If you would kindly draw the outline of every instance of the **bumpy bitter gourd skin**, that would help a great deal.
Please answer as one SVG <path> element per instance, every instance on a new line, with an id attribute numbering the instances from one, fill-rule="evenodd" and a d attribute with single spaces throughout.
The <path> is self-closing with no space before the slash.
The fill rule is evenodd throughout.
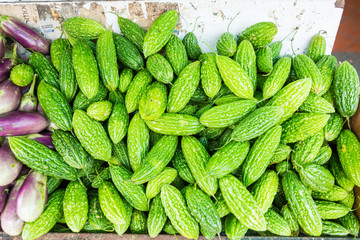
<path id="1" fill-rule="evenodd" d="M 267 230 L 270 232 L 280 236 L 291 236 L 291 229 L 289 224 L 287 220 L 286 220 L 278 213 L 272 209 L 270 209 L 265 213 L 265 217 L 267 221 Z"/>
<path id="2" fill-rule="evenodd" d="M 310 113 L 297 113 L 282 125 L 283 126 L 282 143 L 292 143 L 303 140 L 322 130 L 326 124 L 330 116 L 328 114 Z"/>
<path id="3" fill-rule="evenodd" d="M 291 67 L 291 59 L 286 57 L 279 59 L 275 64 L 273 69 L 271 73 L 267 78 L 264 84 L 263 89 L 263 98 L 267 99 L 273 96 L 279 91 L 281 90 L 287 79 L 290 73 Z"/>
<path id="4" fill-rule="evenodd" d="M 86 18 L 80 17 L 71 17 L 73 18 L 66 19 L 62 26 L 67 33 L 72 37 L 74 38 L 87 39 L 95 39 L 99 37 L 101 33 L 102 33 L 106 30 L 105 29 L 100 23 L 94 20 Z"/>
<path id="5" fill-rule="evenodd" d="M 112 149 L 111 142 L 104 128 L 100 123 L 95 120 L 91 119 L 84 111 L 80 110 L 75 110 L 73 117 L 73 125 L 75 134 L 79 141 L 86 151 L 96 159 L 105 161 L 109 161 L 111 157 Z"/>
<path id="6" fill-rule="evenodd" d="M 135 171 L 138 169 L 146 155 L 149 150 L 150 138 L 149 130 L 144 121 L 141 117 L 139 113 L 135 114 L 130 122 L 128 131 L 127 140 L 127 144 L 128 154 L 130 165 L 133 171 Z"/>
<path id="7" fill-rule="evenodd" d="M 104 84 L 110 91 L 114 91 L 118 88 L 119 84 L 119 77 L 117 61 L 116 54 L 116 50 L 114 41 L 113 36 L 110 30 L 105 30 L 99 37 L 96 44 L 96 57 L 98 65 L 101 78 Z"/>
<path id="8" fill-rule="evenodd" d="M 182 110 L 190 100 L 196 89 L 200 81 L 200 61 L 195 61 L 184 68 L 181 72 L 179 76 L 172 87 L 169 93 L 168 103 L 167 108 L 167 112 L 172 113 L 176 113 Z"/>
<path id="9" fill-rule="evenodd" d="M 348 130 L 343 130 L 339 136 L 337 140 L 337 149 L 339 157 L 340 162 L 343 168 L 345 173 L 357 187 L 360 185 L 360 172 L 359 168 L 360 150 L 360 144 L 355 134 Z"/>
<path id="10" fill-rule="evenodd" d="M 72 60 L 72 49 L 69 48 L 65 50 L 65 51 L 62 55 L 60 60 L 59 67 L 59 83 L 61 92 L 64 94 L 68 102 L 71 102 L 72 100 L 75 96 L 77 92 L 78 86 L 78 84 L 75 77 L 75 73 Z"/>
<path id="11" fill-rule="evenodd" d="M 151 238 L 155 238 L 163 229 L 165 225 L 167 218 L 164 207 L 163 207 L 161 199 L 161 195 L 159 193 L 153 200 L 151 204 L 150 209 L 148 216 L 147 223 L 147 229 L 148 233 Z"/>
<path id="12" fill-rule="evenodd" d="M 348 118 L 355 114 L 356 111 L 359 104 L 360 87 L 359 82 L 359 77 L 355 68 L 351 64 L 346 61 L 344 61 L 338 68 L 335 73 L 333 85 L 333 89 L 335 98 L 336 108 L 341 116 Z"/>
<path id="13" fill-rule="evenodd" d="M 289 207 L 295 215 L 301 228 L 308 234 L 315 236 L 319 236 L 322 232 L 322 226 L 321 217 L 316 207 L 315 203 L 307 189 L 300 181 L 296 174 L 292 171 L 288 171 L 284 176 L 282 180 L 282 184 L 285 195 L 289 203 Z"/>
<path id="14" fill-rule="evenodd" d="M 33 52 L 29 57 L 29 63 L 30 65 L 38 76 L 40 80 L 45 82 L 46 83 L 51 85 L 54 87 L 59 88 L 59 77 L 58 73 L 56 69 L 44 55 L 38 52 Z"/>
<path id="15" fill-rule="evenodd" d="M 175 153 L 178 143 L 178 136 L 163 136 L 155 145 L 146 156 L 141 164 L 132 176 L 131 180 L 137 184 L 142 184 L 149 181 L 153 179 L 161 173 L 166 166 L 171 160 Z"/>
<path id="16" fill-rule="evenodd" d="M 131 171 L 122 166 L 110 166 L 111 179 L 115 186 L 119 191 L 125 199 L 131 206 L 140 211 L 149 211 L 149 202 L 145 194 L 145 187 L 142 185 L 137 185 L 130 181 L 132 175 Z"/>
<path id="17" fill-rule="evenodd" d="M 235 61 L 227 57 L 216 55 L 216 63 L 222 78 L 226 86 L 237 96 L 241 98 L 249 99 L 253 98 L 254 91 L 254 87 L 252 81 L 243 68 Z"/>
<path id="18" fill-rule="evenodd" d="M 163 48 L 169 40 L 173 31 L 177 24 L 178 16 L 178 12 L 174 10 L 171 10 L 164 13 L 157 18 L 149 29 L 145 35 L 144 40 L 143 47 L 143 51 L 145 58 L 157 52 Z"/>
<path id="19" fill-rule="evenodd" d="M 269 106 L 278 106 L 284 108 L 284 113 L 278 123 L 281 124 L 292 116 L 298 109 L 303 103 L 306 99 L 310 92 L 311 85 L 312 81 L 310 78 L 306 78 L 292 82 L 287 85 L 283 88 L 273 97 L 270 100 L 266 105 Z"/>
<path id="20" fill-rule="evenodd" d="M 219 215 L 216 209 L 214 204 L 208 195 L 201 190 L 193 186 L 185 187 L 185 196 L 186 202 L 190 212 L 196 220 L 200 225 L 201 229 L 203 229 L 207 232 L 217 234 L 221 232 L 221 220 Z"/>
<path id="21" fill-rule="evenodd" d="M 272 58 L 273 60 L 271 48 L 267 46 L 257 50 L 256 55 L 257 61 L 256 61 L 258 69 L 261 72 L 267 74 L 271 73 L 273 69 L 273 63 Z"/>
<path id="22" fill-rule="evenodd" d="M 280 212 L 283 217 L 289 224 L 291 230 L 292 236 L 297 236 L 299 233 L 299 225 L 297 221 L 296 217 L 294 214 L 287 205 L 284 205 L 281 209 L 281 211 Z"/>
<path id="23" fill-rule="evenodd" d="M 322 89 L 323 81 L 320 71 L 312 59 L 305 55 L 297 55 L 294 59 L 293 63 L 293 67 L 296 74 L 299 79 L 306 78 L 310 78 L 312 79 L 312 83 L 311 92 L 315 94 L 320 95 Z"/>
<path id="24" fill-rule="evenodd" d="M 232 57 L 235 53 L 237 49 L 237 45 L 235 37 L 231 33 L 227 32 L 221 35 L 216 44 L 217 52 L 218 50 L 219 55 L 227 56 L 228 57 Z"/>
<path id="25" fill-rule="evenodd" d="M 98 193 L 95 189 L 88 191 L 88 200 L 89 208 L 88 221 L 91 226 L 97 230 L 112 231 L 114 230 L 114 226 L 105 216 L 101 209 L 99 200 Z"/>
<path id="26" fill-rule="evenodd" d="M 308 51 L 307 52 L 307 56 L 308 56 L 316 63 L 325 55 L 326 47 L 326 42 L 325 38 L 320 35 L 321 34 L 316 34 L 312 39 L 309 45 Z"/>
<path id="27" fill-rule="evenodd" d="M 66 189 L 63 202 L 63 208 L 65 220 L 68 227 L 74 232 L 78 232 L 82 229 L 86 222 L 88 218 L 88 209 L 89 211 L 88 201 L 87 190 L 80 181 L 77 180 L 69 183 Z"/>
<path id="28" fill-rule="evenodd" d="M 254 88 L 256 87 L 257 76 L 256 57 L 255 51 L 251 42 L 247 40 L 242 40 L 238 46 L 237 51 L 234 57 L 234 60 L 239 63 L 242 68 L 246 71 L 253 84 Z"/>
<path id="29" fill-rule="evenodd" d="M 51 61 L 58 72 L 59 70 L 60 72 L 60 64 L 62 56 L 65 51 L 70 48 L 70 42 L 66 39 L 61 38 L 54 40 L 51 45 L 50 53 Z"/>
<path id="30" fill-rule="evenodd" d="M 113 184 L 111 182 L 107 181 L 103 181 L 100 185 L 98 191 L 100 206 L 107 219 L 115 225 L 115 226 L 118 225 L 126 223 L 126 219 L 128 214 L 124 203 L 120 195 Z"/>
<path id="31" fill-rule="evenodd" d="M 261 177 L 254 185 L 251 189 L 251 192 L 258 204 L 259 204 L 261 212 L 266 213 L 267 211 L 271 206 L 277 193 L 279 182 L 279 178 L 275 171 L 271 170 L 267 170 Z"/>
<path id="32" fill-rule="evenodd" d="M 270 164 L 271 158 L 274 154 L 276 149 L 280 143 L 282 128 L 279 124 L 270 129 L 257 139 L 250 150 L 248 155 L 242 166 L 243 183 L 246 187 L 250 185 L 260 178 L 264 173 L 269 164 Z"/>
<path id="33" fill-rule="evenodd" d="M 161 117 L 156 120 L 146 121 L 147 126 L 153 131 L 162 134 L 169 135 L 184 136 L 193 135 L 198 133 L 205 128 L 199 123 L 199 119 L 195 117 L 186 114 L 182 114 L 164 113 Z"/>
<path id="34" fill-rule="evenodd" d="M 240 100 L 217 106 L 213 107 L 201 114 L 200 121 L 204 126 L 209 127 L 216 128 L 227 127 L 237 123 L 256 108 L 256 102 L 252 100 Z"/>
<path id="35" fill-rule="evenodd" d="M 242 120 L 239 123 L 235 128 L 232 134 L 233 140 L 238 141 L 244 141 L 252 139 L 260 136 L 276 124 L 280 120 L 283 115 L 284 111 L 281 107 L 269 106 L 264 106 L 266 107 L 259 108 L 254 111 Z"/>
<path id="36" fill-rule="evenodd" d="M 79 169 L 84 168 L 87 160 L 87 154 L 78 141 L 71 133 L 60 130 L 55 130 L 51 136 L 53 144 L 57 152 L 63 157 L 64 161 L 70 165 L 71 166 Z"/>
<path id="37" fill-rule="evenodd" d="M 72 128 L 72 110 L 64 95 L 56 88 L 44 82 L 41 82 L 38 87 L 37 91 L 38 97 L 39 102 L 43 110 L 50 120 L 59 128 L 65 131 L 70 131 Z"/>
<path id="38" fill-rule="evenodd" d="M 167 59 L 163 56 L 159 54 L 154 54 L 147 59 L 146 66 L 149 71 L 154 78 L 160 82 L 167 84 L 171 83 L 174 77 L 174 73 L 172 68 L 170 64 Z"/>
<path id="39" fill-rule="evenodd" d="M 197 60 L 201 54 L 201 49 L 199 46 L 198 41 L 196 35 L 192 32 L 188 32 L 184 37 L 182 41 L 186 49 L 187 55 L 190 58 L 188 59 Z"/>
<path id="40" fill-rule="evenodd" d="M 318 211 L 322 219 L 327 219 L 325 220 L 332 219 L 337 219 L 344 216 L 350 212 L 351 210 L 351 208 L 347 207 L 344 205 L 340 203 L 337 203 L 329 201 L 322 201 L 319 200 L 315 201 Z"/>
<path id="41" fill-rule="evenodd" d="M 158 82 L 154 82 L 149 86 L 148 87 L 143 93 L 139 103 L 139 110 L 140 114 L 144 120 L 155 120 L 161 117 L 161 115 L 165 112 L 168 100 L 167 97 L 167 90 L 166 86 L 162 83 Z"/>
<path id="42" fill-rule="evenodd" d="M 218 92 L 219 92 L 221 87 L 222 81 L 219 71 L 217 68 L 216 61 L 216 54 L 212 53 L 205 53 L 201 55 L 200 55 L 199 59 L 201 63 L 201 77 L 200 75 L 201 80 L 201 84 L 204 91 L 207 96 L 211 98 L 214 98 Z"/>
<path id="43" fill-rule="evenodd" d="M 319 132 L 309 137 L 302 141 L 299 141 L 294 145 L 292 154 L 291 155 L 291 159 L 294 165 L 295 169 L 299 170 L 299 168 L 303 165 L 307 163 L 313 163 L 313 161 L 319 152 L 322 145 L 323 145 L 324 139 L 324 135 L 323 131 L 319 131 Z"/>
<path id="44" fill-rule="evenodd" d="M 259 22 L 245 29 L 241 34 L 239 38 L 239 40 L 243 40 L 245 39 L 250 41 L 256 50 L 257 49 L 261 47 L 264 47 L 270 43 L 272 41 L 276 34 L 278 30 L 276 25 L 272 22 Z"/>
<path id="45" fill-rule="evenodd" d="M 226 216 L 225 223 L 225 233 L 227 237 L 231 240 L 241 239 L 241 238 L 245 236 L 245 235 L 248 230 L 248 228 L 239 221 L 233 214 L 230 214 Z"/>
<path id="46" fill-rule="evenodd" d="M 144 68 L 144 61 L 142 56 L 139 51 L 133 43 L 126 38 L 118 34 L 114 33 L 113 32 L 113 37 L 116 51 L 116 55 L 119 61 L 127 67 L 134 70 L 138 71 Z"/>
<path id="47" fill-rule="evenodd" d="M 146 34 L 146 31 L 139 26 L 137 24 L 130 20 L 119 16 L 118 19 L 118 23 L 122 34 L 134 44 L 139 50 L 139 51 L 143 52 L 143 44 L 144 38 Z"/>
<path id="48" fill-rule="evenodd" d="M 207 163 L 210 158 L 209 154 L 203 145 L 195 137 L 187 136 L 182 138 L 181 142 L 181 146 L 187 165 L 188 165 L 193 176 L 200 188 L 206 193 L 211 196 L 214 196 L 218 188 L 218 184 L 216 178 L 212 176 L 207 176 L 205 169 Z"/>
<path id="49" fill-rule="evenodd" d="M 165 210 L 166 214 L 169 218 L 173 227 L 183 236 L 190 239 L 197 239 L 199 236 L 199 225 L 189 212 L 187 207 L 185 203 L 185 200 L 179 190 L 178 190 L 173 186 L 165 184 L 161 190 L 161 200 Z"/>
<path id="50" fill-rule="evenodd" d="M 258 231 L 266 231 L 266 221 L 264 216 L 260 209 L 259 205 L 251 194 L 241 182 L 232 175 L 226 175 L 219 180 L 220 189 L 229 208 L 232 214 L 234 214 L 241 223 L 247 227 L 253 230 Z"/>
<path id="51" fill-rule="evenodd" d="M 149 181 L 146 187 L 146 197 L 149 199 L 151 199 L 155 197 L 160 193 L 162 185 L 166 184 L 170 184 L 174 181 L 177 176 L 177 172 L 175 169 L 168 167 L 166 167 L 158 176 L 153 179 Z"/>
<path id="52" fill-rule="evenodd" d="M 179 37 L 175 35 L 171 35 L 171 36 L 166 46 L 165 53 L 165 55 L 167 59 L 171 65 L 176 75 L 179 75 L 183 69 L 188 63 L 188 58 L 185 45 L 183 43 Z"/>
<path id="53" fill-rule="evenodd" d="M 144 68 L 144 70 L 139 71 L 135 76 L 131 82 L 126 93 L 125 98 L 125 105 L 128 113 L 131 113 L 137 110 L 139 106 L 139 102 L 141 98 L 142 93 L 152 81 L 152 77 L 148 70 Z"/>
<path id="54" fill-rule="evenodd" d="M 63 189 L 59 189 L 52 194 L 47 201 L 44 212 L 42 213 L 40 217 L 33 222 L 29 222 L 25 224 L 21 235 L 22 239 L 33 240 L 38 238 L 47 233 L 54 227 L 57 222 L 61 217 L 62 213 L 62 207 L 65 190 Z"/>
<path id="55" fill-rule="evenodd" d="M 316 64 L 320 71 L 322 78 L 322 83 L 319 87 L 319 95 L 323 95 L 324 94 L 330 89 L 336 69 L 337 69 L 338 62 L 336 58 L 337 57 L 335 57 L 331 55 L 325 55 L 319 59 L 316 63 Z"/>
<path id="56" fill-rule="evenodd" d="M 300 167 L 299 174 L 300 178 L 304 185 L 308 187 L 310 189 L 319 192 L 326 192 L 330 191 L 333 187 L 335 182 L 335 180 L 333 176 L 329 170 L 322 166 L 315 164 L 304 164 L 301 169 Z"/>
<path id="57" fill-rule="evenodd" d="M 81 91 L 86 97 L 90 99 L 94 97 L 98 93 L 99 87 L 99 72 L 96 59 L 91 49 L 85 40 L 79 39 L 73 47 L 72 55 L 72 59 L 74 67 L 76 77 L 79 87 Z"/>
<path id="58" fill-rule="evenodd" d="M 246 157 L 250 149 L 250 145 L 249 141 L 241 142 L 232 141 L 227 144 L 214 153 L 206 165 L 206 170 L 207 174 L 215 177 L 220 178 L 234 171 L 242 164 Z"/>
<path id="59" fill-rule="evenodd" d="M 34 140 L 29 139 L 24 137 L 9 137 L 9 144 L 12 151 L 16 158 L 23 163 L 28 166 L 32 169 L 49 176 L 55 177 L 68 180 L 73 181 L 77 179 L 77 174 L 76 169 L 69 166 L 57 152 L 52 150 L 44 145 Z"/>

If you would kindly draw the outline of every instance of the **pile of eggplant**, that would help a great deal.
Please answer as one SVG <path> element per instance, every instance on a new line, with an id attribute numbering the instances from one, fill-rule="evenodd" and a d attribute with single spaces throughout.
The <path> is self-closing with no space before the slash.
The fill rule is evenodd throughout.
<path id="1" fill-rule="evenodd" d="M 49 122 L 38 103 L 35 93 L 36 75 L 33 81 L 28 86 L 22 87 L 15 85 L 10 78 L 10 73 L 14 66 L 23 62 L 18 56 L 16 51 L 19 44 L 28 49 L 37 51 L 47 54 L 49 51 L 49 44 L 41 35 L 18 20 L 1 15 L 0 20 L 0 127 L 0 201 L 1 227 L 3 231 L 10 235 L 17 235 L 21 233 L 23 226 L 25 222 L 31 222 L 37 219 L 43 211 L 47 200 L 47 177 L 40 173 L 31 170 L 16 159 L 7 143 L 6 136 L 24 135 L 41 143 L 53 149 L 49 127 Z"/>

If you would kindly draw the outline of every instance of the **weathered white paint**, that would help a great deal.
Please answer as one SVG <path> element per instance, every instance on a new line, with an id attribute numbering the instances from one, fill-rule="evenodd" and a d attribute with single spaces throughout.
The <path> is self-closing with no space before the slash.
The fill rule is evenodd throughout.
<path id="1" fill-rule="evenodd" d="M 130 18 L 146 29 L 157 16 L 167 9 L 178 9 L 181 15 L 178 27 L 175 33 L 182 37 L 196 25 L 194 32 L 198 37 L 201 47 L 206 51 L 211 51 L 207 45 L 215 49 L 216 41 L 222 33 L 227 31 L 227 27 L 232 18 L 239 14 L 233 21 L 229 29 L 231 33 L 237 35 L 248 26 L 260 21 L 274 21 L 278 26 L 279 32 L 274 40 L 280 40 L 286 37 L 298 26 L 298 30 L 293 43 L 295 52 L 300 53 L 305 51 L 311 38 L 320 30 L 324 30 L 328 33 L 324 35 L 327 41 L 327 54 L 332 50 L 343 9 L 335 7 L 335 0 L 201 0 L 197 1 L 191 0 L 160 0 L 155 1 L 143 0 L 139 1 L 113 1 L 81 2 L 77 1 L 69 2 L 50 2 L 46 1 L 28 2 L 24 1 L 10 4 L 4 3 L 0 5 L 0 13 L 24 19 L 27 23 L 41 31 L 49 40 L 59 37 L 61 33 L 60 28 L 59 16 L 66 18 L 78 15 L 95 19 L 110 27 L 115 31 L 119 32 L 116 16 L 110 12 L 116 12 L 121 16 Z M 284 40 L 282 53 L 292 53 L 291 46 L 291 36 Z"/>

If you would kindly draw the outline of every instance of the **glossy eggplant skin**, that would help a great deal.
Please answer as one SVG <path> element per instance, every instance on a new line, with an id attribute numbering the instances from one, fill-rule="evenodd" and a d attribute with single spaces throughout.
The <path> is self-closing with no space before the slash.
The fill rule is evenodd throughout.
<path id="1" fill-rule="evenodd" d="M 16 200 L 20 189 L 25 179 L 25 176 L 16 181 L 16 182 L 10 193 L 9 197 L 4 210 L 2 211 L 1 216 L 1 227 L 3 231 L 7 234 L 11 236 L 15 236 L 21 234 L 23 227 L 25 222 L 18 217 L 16 211 Z"/>
<path id="2" fill-rule="evenodd" d="M 31 112 L 15 111 L 10 113 L 0 114 L 0 136 L 15 136 L 26 135 L 40 132 L 44 130 L 48 126 L 49 122 L 45 116 L 39 113 Z"/>
<path id="3" fill-rule="evenodd" d="M 0 84 L 0 114 L 2 114 L 13 111 L 17 108 L 20 102 L 21 96 L 21 89 L 20 87 L 13 84 L 11 80 L 7 80 L 1 83 Z"/>
<path id="4" fill-rule="evenodd" d="M 3 31 L 12 37 L 23 46 L 26 48 L 29 48 L 35 51 L 40 52 L 44 54 L 48 54 L 50 49 L 49 43 L 46 39 L 33 29 L 16 19 L 8 16 L 4 15 L 0 17 L 0 25 Z"/>
<path id="5" fill-rule="evenodd" d="M 23 164 L 15 158 L 14 154 L 12 152 L 8 143 L 9 142 L 6 142 L 1 146 L 0 151 L 0 186 L 6 186 L 12 183 L 18 176 L 22 168 Z"/>
<path id="6" fill-rule="evenodd" d="M 19 218 L 26 222 L 32 222 L 36 220 L 42 213 L 45 207 L 47 199 L 47 176 L 35 171 L 31 171 L 24 182 L 19 191 L 16 201 L 16 211 Z"/>
<path id="7" fill-rule="evenodd" d="M 5 42 L 5 38 L 0 34 L 0 58 L 3 58 L 5 54 L 6 50 Z"/>
<path id="8" fill-rule="evenodd" d="M 51 149 L 55 149 L 52 143 L 51 134 L 51 132 L 43 132 L 39 133 L 36 133 L 25 136 L 28 138 L 36 141 L 50 148 Z"/>
<path id="9" fill-rule="evenodd" d="M 0 213 L 2 212 L 6 204 L 8 196 L 8 194 L 10 186 L 8 185 L 6 186 L 0 186 Z"/>
<path id="10" fill-rule="evenodd" d="M 10 58 L 0 59 L 0 82 L 1 82 L 9 78 L 11 70 L 14 66 L 14 65 L 11 59 Z"/>
<path id="11" fill-rule="evenodd" d="M 29 89 L 28 90 L 21 98 L 20 104 L 18 110 L 23 111 L 31 112 L 35 112 L 37 108 L 38 100 L 34 93 L 36 83 L 36 79 L 34 79 Z"/>

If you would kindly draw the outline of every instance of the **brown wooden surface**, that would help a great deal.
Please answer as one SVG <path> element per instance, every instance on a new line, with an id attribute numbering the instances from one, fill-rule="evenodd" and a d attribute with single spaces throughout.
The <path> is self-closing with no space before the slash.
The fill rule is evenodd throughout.
<path id="1" fill-rule="evenodd" d="M 37 240 L 113 240 L 117 239 L 126 240 L 150 240 L 151 238 L 147 235 L 136 235 L 126 234 L 122 236 L 119 236 L 115 234 L 98 234 L 100 233 L 95 234 L 81 233 L 76 234 L 72 233 L 48 233 Z M 241 239 L 244 240 L 295 240 L 293 239 L 301 240 L 299 239 L 309 240 L 313 239 L 320 240 L 333 240 L 350 239 L 354 240 L 360 238 L 347 237 L 349 238 L 331 237 L 308 237 L 304 236 L 300 237 L 274 237 L 252 236 L 247 236 Z M 169 235 L 160 235 L 153 239 L 160 240 L 188 240 L 180 235 L 175 236 Z M 0 232 L 0 240 L 21 240 L 21 237 L 11 237 Z M 221 240 L 229 240 L 227 237 L 223 236 L 222 235 Z M 205 240 L 204 236 L 197 239 L 200 240 Z M 218 239 L 217 237 L 214 239 Z"/>
<path id="2" fill-rule="evenodd" d="M 116 239 L 129 240 L 147 240 L 152 239 L 147 235 L 139 235 L 125 234 L 121 236 L 113 233 L 49 233 L 37 239 L 40 240 L 112 240 Z M 158 240 L 188 240 L 180 235 L 175 236 L 169 235 L 160 235 L 155 238 Z M 2 232 L 1 231 L 0 236 L 0 240 L 21 240 L 21 236 L 11 237 Z M 199 240 L 205 240 L 205 237 L 200 237 Z M 226 237 L 222 237 L 222 239 L 226 239 Z"/>

